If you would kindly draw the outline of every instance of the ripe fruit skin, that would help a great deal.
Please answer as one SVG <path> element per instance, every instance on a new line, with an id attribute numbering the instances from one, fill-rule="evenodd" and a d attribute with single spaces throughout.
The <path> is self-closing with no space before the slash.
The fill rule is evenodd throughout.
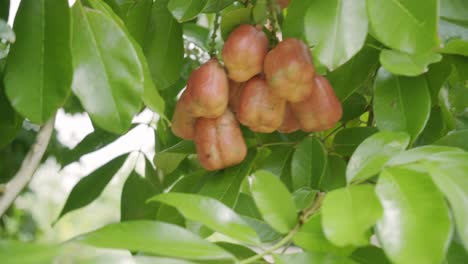
<path id="1" fill-rule="evenodd" d="M 179 137 L 183 139 L 189 140 L 193 139 L 194 135 L 194 126 L 196 118 L 190 115 L 187 109 L 188 109 L 189 103 L 186 91 L 184 91 L 176 105 L 172 119 L 171 125 L 171 129 L 174 134 Z"/>
<path id="2" fill-rule="evenodd" d="M 231 111 L 227 109 L 219 118 L 198 118 L 195 123 L 195 134 L 194 139 L 199 160 L 202 166 L 209 171 L 221 169 L 238 164 L 244 159 L 247 153 L 247 148 L 238 123 Z"/>
<path id="3" fill-rule="evenodd" d="M 281 125 L 278 129 L 279 132 L 284 133 L 291 133 L 296 131 L 300 129 L 300 125 L 299 122 L 296 117 L 291 108 L 290 103 L 287 103 L 286 106 L 282 124 Z"/>
<path id="4" fill-rule="evenodd" d="M 244 82 L 248 80 L 252 77 L 263 71 L 263 62 L 268 50 L 269 43 L 265 34 L 262 30 L 250 25 L 241 25 L 234 30 L 229 36 L 224 45 L 222 53 L 224 64 L 228 71 L 229 78 L 237 82 Z"/>
<path id="5" fill-rule="evenodd" d="M 290 0 L 278 0 L 279 6 L 280 4 L 281 9 L 283 9 L 287 7 L 288 7 Z"/>
<path id="6" fill-rule="evenodd" d="M 240 102 L 240 97 L 245 83 L 240 83 L 230 80 L 229 81 L 229 100 L 228 105 L 229 107 L 233 113 L 237 113 L 238 111 L 239 106 Z"/>
<path id="7" fill-rule="evenodd" d="M 292 38 L 288 38 L 281 42 L 273 49 L 269 52 L 265 58 L 264 65 L 264 70 L 268 84 L 276 95 L 291 102 L 299 102 L 311 94 L 314 87 L 314 81 L 315 70 L 308 47 L 300 40 Z"/>
<path id="8" fill-rule="evenodd" d="M 228 104 L 229 88 L 228 80 L 224 70 L 216 59 L 212 59 L 207 62 L 191 73 L 187 85 L 187 95 L 189 103 L 188 110 L 191 116 L 198 117 L 214 118 L 223 114 Z"/>
<path id="9" fill-rule="evenodd" d="M 313 93 L 303 101 L 296 103 L 291 103 L 291 107 L 301 126 L 302 130 L 307 132 L 318 131 L 323 131 L 334 127 L 340 119 L 342 115 L 342 106 L 335 94 L 333 89 L 327 79 L 319 75 L 316 75 L 315 80 L 315 85 L 316 87 Z"/>
<path id="10" fill-rule="evenodd" d="M 249 127 L 254 131 L 264 133 L 270 133 L 279 128 L 282 123 L 285 109 L 286 101 L 274 95 L 265 80 L 257 76 L 248 81 L 243 89 L 241 96 L 240 103 L 237 115 L 239 122 Z"/>

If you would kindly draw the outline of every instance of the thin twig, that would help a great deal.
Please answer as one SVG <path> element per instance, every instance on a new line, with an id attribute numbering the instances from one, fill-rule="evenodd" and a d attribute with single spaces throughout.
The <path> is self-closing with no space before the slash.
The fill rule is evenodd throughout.
<path id="1" fill-rule="evenodd" d="M 216 47 L 216 42 L 217 32 L 220 25 L 220 14 L 218 13 L 216 13 L 213 24 L 213 30 L 211 36 L 210 45 L 210 49 L 209 54 L 211 58 L 215 58 L 217 54 Z"/>
<path id="2" fill-rule="evenodd" d="M 0 198 L 0 218 L 5 212 L 11 205 L 19 194 L 25 187 L 30 181 L 40 164 L 43 156 L 46 150 L 53 132 L 55 120 L 55 115 L 42 127 L 37 136 L 35 144 L 31 148 L 24 159 L 22 163 L 20 168 L 16 174 L 6 185 L 4 194 Z"/>

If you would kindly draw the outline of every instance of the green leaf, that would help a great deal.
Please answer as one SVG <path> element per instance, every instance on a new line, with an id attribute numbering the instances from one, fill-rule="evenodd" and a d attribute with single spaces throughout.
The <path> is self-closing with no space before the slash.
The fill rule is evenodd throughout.
<path id="1" fill-rule="evenodd" d="M 249 248 L 238 244 L 236 244 L 225 242 L 216 242 L 216 246 L 217 245 L 221 247 L 235 256 L 239 259 L 245 259 L 253 256 L 257 254 L 256 252 Z"/>
<path id="2" fill-rule="evenodd" d="M 346 168 L 347 164 L 345 160 L 339 156 L 331 154 L 333 155 L 328 155 L 327 170 L 323 178 L 320 188 L 324 190 L 329 191 L 340 188 L 346 186 Z"/>
<path id="3" fill-rule="evenodd" d="M 437 50 L 442 53 L 449 54 L 458 54 L 468 56 L 468 21 L 456 21 L 449 19 L 441 18 L 439 24 L 439 33 L 442 40 L 444 44 L 443 46 Z"/>
<path id="4" fill-rule="evenodd" d="M 426 126 L 423 131 L 418 138 L 415 143 L 417 145 L 426 145 L 431 144 L 445 135 L 447 130 L 443 119 L 443 115 L 440 107 L 433 107 L 431 110 L 431 114 Z"/>
<path id="5" fill-rule="evenodd" d="M 144 45 L 145 36 L 147 29 L 147 25 L 150 20 L 152 7 L 153 3 L 153 0 L 140 0 L 138 1 L 133 1 L 132 5 L 128 9 L 124 18 L 125 23 L 128 30 L 134 39 L 142 46 Z"/>
<path id="6" fill-rule="evenodd" d="M 467 18 L 468 10 L 468 5 L 466 1 L 462 0 L 444 0 L 440 2 L 440 16 L 444 18 L 446 18 L 463 21 L 468 21 L 468 16 Z"/>
<path id="7" fill-rule="evenodd" d="M 364 0 L 353 1 L 331 0 L 318 0 L 310 2 L 305 18 L 305 33 L 309 44 L 314 45 L 314 54 L 322 64 L 324 64 L 331 71 L 342 65 L 352 58 L 363 46 L 367 35 L 368 24 Z"/>
<path id="8" fill-rule="evenodd" d="M 397 75 L 412 76 L 417 76 L 428 71 L 428 65 L 434 63 L 438 62 L 442 59 L 441 55 L 437 53 L 415 54 L 410 54 L 394 50 L 388 50 L 386 49 L 381 52 L 380 57 L 380 61 L 383 67 L 388 71 L 392 73 Z"/>
<path id="9" fill-rule="evenodd" d="M 367 0 L 367 11 L 372 34 L 375 37 L 384 44 L 394 49 L 409 53 L 424 53 L 430 51 L 438 46 L 437 30 L 438 14 L 438 0 L 421 1 L 417 0 L 410 1 L 376 0 Z"/>
<path id="10" fill-rule="evenodd" d="M 442 87 L 449 77 L 452 71 L 452 66 L 447 59 L 444 58 L 441 62 L 429 65 L 429 71 L 425 75 L 431 96 L 432 105 L 437 105 L 438 101 L 439 92 Z"/>
<path id="11" fill-rule="evenodd" d="M 2 261 L 2 263 L 10 263 L 33 264 L 46 264 L 53 263 L 55 258 L 59 255 L 60 251 L 60 247 L 56 245 L 36 244 L 16 241 L 8 240 L 2 240 L 0 243 L 0 258 Z"/>
<path id="12" fill-rule="evenodd" d="M 233 1 L 231 0 L 208 0 L 205 2 L 207 2 L 204 9 L 203 10 L 204 13 L 214 13 L 218 12 L 222 10 L 233 3 Z"/>
<path id="13" fill-rule="evenodd" d="M 372 80 L 372 77 L 377 69 L 379 64 L 379 50 L 368 45 L 374 45 L 372 44 L 367 44 L 349 61 L 328 74 L 326 74 L 337 96 L 342 102 L 346 99 L 358 89 L 362 87 Z"/>
<path id="14" fill-rule="evenodd" d="M 307 137 L 298 145 L 296 150 L 293 155 L 291 166 L 292 179 L 293 189 L 296 190 L 302 187 L 306 187 L 307 186 L 317 190 L 320 185 L 326 170 L 327 164 L 327 157 L 326 150 L 322 143 L 317 138 Z"/>
<path id="15" fill-rule="evenodd" d="M 229 35 L 238 25 L 245 24 L 249 24 L 251 21 L 252 12 L 252 8 L 251 7 L 248 7 L 244 8 L 240 8 L 229 11 L 223 14 L 221 20 L 220 29 L 223 39 L 226 40 Z"/>
<path id="16" fill-rule="evenodd" d="M 174 84 L 179 79 L 184 63 L 184 52 L 182 32 L 182 25 L 175 20 L 167 8 L 167 0 L 161 0 L 154 3 L 152 7 L 151 17 L 148 26 L 143 47 L 144 53 L 147 59 L 150 71 L 157 89 L 162 90 L 167 88 Z"/>
<path id="17" fill-rule="evenodd" d="M 212 198 L 191 194 L 174 193 L 159 194 L 148 201 L 158 201 L 172 206 L 178 209 L 181 214 L 187 218 L 201 223 L 209 228 L 238 240 L 251 244 L 259 244 L 258 238 L 255 232 L 248 224 L 243 221 L 241 217 L 224 204 Z"/>
<path id="18" fill-rule="evenodd" d="M 318 190 L 314 190 L 309 187 L 303 187 L 297 190 L 292 194 L 294 202 L 296 206 L 296 211 L 301 211 L 312 204 L 312 203 L 315 199 L 316 196 L 319 191 Z"/>
<path id="19" fill-rule="evenodd" d="M 346 99 L 343 103 L 342 105 L 343 109 L 343 114 L 341 119 L 340 122 L 345 123 L 359 117 L 366 111 L 368 103 L 367 102 L 366 98 L 362 95 L 358 93 L 354 93 Z"/>
<path id="20" fill-rule="evenodd" d="M 268 148 L 272 152 L 266 159 L 261 162 L 255 162 L 258 169 L 266 170 L 271 172 L 276 175 L 280 175 L 280 178 L 283 182 L 288 188 L 288 189 L 292 190 L 291 175 L 291 159 L 295 149 L 293 146 L 282 146 L 280 145 L 276 146 L 272 146 Z"/>
<path id="21" fill-rule="evenodd" d="M 67 2 L 59 0 L 38 0 L 34 1 L 22 1 L 15 18 L 14 29 L 16 36 L 16 41 L 11 47 L 4 76 L 5 92 L 15 110 L 34 123 L 43 123 L 55 114 L 56 110 L 63 105 L 70 91 L 72 80 L 72 59 L 70 49 L 70 14 Z"/>
<path id="22" fill-rule="evenodd" d="M 164 172 L 165 174 L 169 174 L 173 172 L 187 156 L 189 154 L 195 153 L 195 147 L 192 141 L 181 141 L 176 144 L 160 152 L 156 153 L 154 158 L 154 162 L 157 168 Z"/>
<path id="23" fill-rule="evenodd" d="M 267 171 L 258 171 L 253 174 L 251 185 L 251 189 L 252 195 L 257 206 L 262 215 L 264 220 L 276 230 L 281 233 L 287 233 L 295 226 L 297 217 L 295 204 L 291 195 L 281 181 L 271 173 Z"/>
<path id="24" fill-rule="evenodd" d="M 305 41 L 305 24 L 304 20 L 306 16 L 309 7 L 313 1 L 305 0 L 294 0 L 289 4 L 287 14 L 283 22 L 282 27 L 283 38 L 297 38 Z"/>
<path id="25" fill-rule="evenodd" d="M 0 0 L 0 19 L 7 20 L 8 20 L 10 7 L 10 0 Z"/>
<path id="26" fill-rule="evenodd" d="M 136 256 L 132 258 L 134 259 L 136 264 L 197 264 L 197 263 L 185 260 L 169 258 L 158 257 L 140 256 Z"/>
<path id="27" fill-rule="evenodd" d="M 465 250 L 462 245 L 460 245 L 457 241 L 453 240 L 448 250 L 448 252 L 446 258 L 446 264 L 461 264 L 465 263 L 468 258 L 468 251 Z"/>
<path id="28" fill-rule="evenodd" d="M 141 95 L 143 91 L 143 84 L 144 80 L 143 69 L 136 50 L 128 35 L 114 18 L 102 11 L 84 8 L 78 0 L 72 9 L 73 25 L 72 50 L 75 70 L 73 82 L 73 90 L 92 119 L 97 125 L 106 130 L 115 133 L 123 133 L 130 127 L 133 116 L 140 111 L 141 103 Z"/>
<path id="29" fill-rule="evenodd" d="M 253 199 L 250 195 L 240 192 L 239 197 L 234 209 L 237 213 L 243 216 L 246 216 L 257 219 L 262 219 L 261 215 L 257 208 Z"/>
<path id="30" fill-rule="evenodd" d="M 269 11 L 268 5 L 268 1 L 266 0 L 257 0 L 254 7 L 253 6 L 252 13 L 253 19 L 256 24 L 261 24 L 261 25 L 265 24 L 268 14 L 268 9 Z"/>
<path id="31" fill-rule="evenodd" d="M 347 167 L 346 175 L 347 183 L 363 181 L 379 173 L 382 168 L 389 159 L 401 152 L 408 146 L 410 139 L 406 133 L 385 131 L 383 132 L 379 132 L 364 140 L 358 147 L 351 157 Z"/>
<path id="32" fill-rule="evenodd" d="M 174 225 L 153 221 L 132 221 L 120 223 L 111 224 L 92 232 L 80 236 L 74 239 L 75 241 L 90 245 L 95 247 L 102 248 L 125 249 L 163 256 L 182 258 L 197 260 L 212 260 L 233 259 L 232 255 L 221 248 L 203 239 L 184 229 Z"/>
<path id="33" fill-rule="evenodd" d="M 23 120 L 15 111 L 11 106 L 9 102 L 4 93 L 3 84 L 0 80 L 0 113 L 2 113 L 0 119 L 0 149 L 1 149 L 10 143 L 15 137 L 20 130 L 22 126 Z"/>
<path id="34" fill-rule="evenodd" d="M 315 214 L 307 220 L 304 224 L 296 234 L 293 239 L 294 244 L 300 247 L 309 252 L 316 252 L 331 253 L 339 255 L 345 255 L 352 251 L 352 247 L 341 248 L 334 245 L 325 237 L 322 226 L 322 218 L 321 214 Z"/>
<path id="35" fill-rule="evenodd" d="M 450 153 L 442 153 L 429 157 L 430 161 L 426 163 L 429 169 L 430 174 L 434 182 L 437 186 L 445 195 L 451 205 L 458 233 L 463 243 L 466 250 L 468 251 L 468 203 L 466 202 L 468 199 L 468 178 L 466 177 L 468 170 L 468 152 L 452 152 Z"/>
<path id="36" fill-rule="evenodd" d="M 183 34 L 186 39 L 191 42 L 198 46 L 206 51 L 209 51 L 209 39 L 210 33 L 209 29 L 201 26 L 194 23 L 184 23 L 183 26 Z"/>
<path id="37" fill-rule="evenodd" d="M 395 167 L 385 169 L 381 174 L 376 187 L 376 192 L 383 208 L 383 217 L 378 221 L 376 229 L 379 240 L 386 254 L 392 262 L 399 263 L 441 263 L 444 257 L 451 237 L 452 229 L 449 211 L 442 195 L 428 175 L 416 167 L 410 168 Z"/>
<path id="38" fill-rule="evenodd" d="M 275 263 L 278 264 L 298 264 L 315 263 L 338 264 L 357 264 L 356 262 L 346 257 L 342 256 L 338 256 L 327 253 L 311 252 L 306 253 L 287 254 L 281 255 L 274 255 Z"/>
<path id="39" fill-rule="evenodd" d="M 234 207 L 239 196 L 241 185 L 244 180 L 249 174 L 253 166 L 256 155 L 255 151 L 249 151 L 249 152 L 244 160 L 241 164 L 226 169 L 218 172 L 209 176 L 205 183 L 198 193 L 198 194 L 211 197 L 220 201 L 229 207 Z"/>
<path id="40" fill-rule="evenodd" d="M 366 246 L 368 247 L 363 247 L 356 250 L 351 254 L 350 258 L 357 262 L 361 264 L 390 264 L 390 262 L 385 255 L 384 251 L 380 248 L 375 246 Z"/>
<path id="41" fill-rule="evenodd" d="M 125 154 L 118 157 L 109 162 L 101 167 L 97 169 L 87 176 L 81 179 L 73 188 L 67 199 L 63 208 L 57 220 L 64 215 L 69 212 L 83 207 L 89 204 L 97 198 L 102 192 L 112 178 L 122 166 L 127 158 L 129 154 Z"/>
<path id="42" fill-rule="evenodd" d="M 464 152 L 460 149 L 451 147 L 442 146 L 426 145 L 428 146 L 423 146 L 415 148 L 399 153 L 389 160 L 386 164 L 387 167 L 403 165 L 426 160 L 432 156 L 443 152 L 447 153 L 448 152 L 452 153 L 453 152 Z"/>
<path id="43" fill-rule="evenodd" d="M 456 147 L 464 149 L 466 151 L 468 151 L 468 140 L 467 142 L 468 134 L 468 130 L 462 130 L 458 131 L 454 131 L 450 133 L 444 137 L 438 140 L 433 144 L 438 145 L 440 145 Z"/>
<path id="44" fill-rule="evenodd" d="M 194 19 L 198 14 L 202 12 L 205 7 L 206 3 L 206 1 L 200 0 L 169 0 L 167 7 L 174 17 L 175 18 L 180 22 L 185 22 L 189 20 Z"/>
<path id="45" fill-rule="evenodd" d="M 378 72 L 374 86 L 374 109 L 376 124 L 379 130 L 402 131 L 409 133 L 413 142 L 424 128 L 429 118 L 431 104 L 429 91 L 425 77 L 405 77 L 392 75 L 382 68 Z"/>
<path id="46" fill-rule="evenodd" d="M 335 136 L 333 141 L 335 152 L 343 156 L 347 157 L 351 156 L 358 146 L 366 139 L 379 131 L 373 127 L 352 127 L 350 128 L 346 128 L 338 132 Z"/>
<path id="47" fill-rule="evenodd" d="M 270 243 L 277 240 L 283 236 L 277 232 L 269 225 L 263 221 L 258 219 L 246 216 L 242 216 L 243 219 L 253 228 L 254 228 L 260 239 L 262 243 Z"/>
<path id="48" fill-rule="evenodd" d="M 326 195 L 322 205 L 322 223 L 325 236 L 334 244 L 342 247 L 350 245 L 357 246 L 364 246 L 369 244 L 369 239 L 371 234 L 369 230 L 375 224 L 382 214 L 382 208 L 374 191 L 374 187 L 370 185 L 357 185 L 331 191 Z"/>
<path id="49" fill-rule="evenodd" d="M 121 217 L 120 221 L 138 220 L 149 219 L 147 220 L 155 219 L 158 211 L 158 206 L 155 204 L 147 204 L 146 201 L 153 196 L 161 192 L 161 190 L 155 186 L 153 184 L 147 177 L 150 175 L 143 177 L 133 170 L 125 182 L 122 190 L 121 201 Z"/>

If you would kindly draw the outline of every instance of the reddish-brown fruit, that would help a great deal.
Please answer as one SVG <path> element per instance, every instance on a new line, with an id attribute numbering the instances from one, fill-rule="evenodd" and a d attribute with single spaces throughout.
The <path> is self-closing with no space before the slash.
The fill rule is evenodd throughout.
<path id="1" fill-rule="evenodd" d="M 219 118 L 198 118 L 195 123 L 195 133 L 194 140 L 199 160 L 202 166 L 209 171 L 221 169 L 238 164 L 244 159 L 247 153 L 247 148 L 238 123 L 233 114 L 227 109 Z"/>
<path id="2" fill-rule="evenodd" d="M 262 30 L 250 25 L 241 25 L 234 30 L 229 36 L 224 45 L 222 53 L 224 64 L 228 72 L 229 78 L 237 82 L 244 82 L 248 80 L 252 77 L 263 71 L 263 62 L 268 50 L 269 43 L 265 34 Z"/>
<path id="3" fill-rule="evenodd" d="M 223 114 L 228 104 L 229 88 L 228 80 L 225 71 L 215 58 L 210 60 L 191 73 L 187 85 L 187 95 L 189 103 L 188 110 L 191 116 L 198 117 L 214 118 Z"/>
<path id="4" fill-rule="evenodd" d="M 229 81 L 229 100 L 228 105 L 233 113 L 237 113 L 238 111 L 240 101 L 240 97 L 243 89 L 244 83 L 240 83 L 230 80 Z"/>
<path id="5" fill-rule="evenodd" d="M 314 86 L 314 80 L 315 70 L 308 47 L 300 40 L 292 38 L 288 38 L 281 42 L 273 49 L 269 52 L 265 58 L 264 65 L 264 71 L 269 85 L 274 93 L 278 96 L 292 102 L 298 102 L 303 100 L 312 93 Z"/>
<path id="6" fill-rule="evenodd" d="M 281 125 L 278 129 L 279 132 L 284 133 L 291 133 L 296 131 L 300 129 L 300 125 L 299 122 L 293 112 L 291 108 L 290 103 L 287 103 L 286 106 L 283 121 Z"/>
<path id="7" fill-rule="evenodd" d="M 323 131 L 334 127 L 340 119 L 342 115 L 342 105 L 336 96 L 332 87 L 326 78 L 318 75 L 314 79 L 316 88 L 310 96 L 303 101 L 296 103 L 292 103 L 291 107 L 301 126 L 301 129 L 307 132 L 318 131 Z"/>
<path id="8" fill-rule="evenodd" d="M 285 100 L 274 95 L 265 80 L 257 76 L 248 81 L 245 85 L 242 92 L 237 117 L 239 122 L 249 127 L 254 131 L 264 133 L 269 133 L 274 131 L 279 128 L 282 122 L 284 114 L 286 102 Z"/>
<path id="9" fill-rule="evenodd" d="M 184 91 L 176 105 L 172 119 L 171 125 L 171 129 L 174 134 L 179 137 L 183 139 L 189 140 L 193 139 L 194 135 L 194 126 L 196 118 L 190 115 L 187 110 L 189 105 L 189 103 L 186 91 Z"/>
<path id="10" fill-rule="evenodd" d="M 287 7 L 288 7 L 290 0 L 278 0 L 278 2 L 281 8 L 283 9 Z"/>

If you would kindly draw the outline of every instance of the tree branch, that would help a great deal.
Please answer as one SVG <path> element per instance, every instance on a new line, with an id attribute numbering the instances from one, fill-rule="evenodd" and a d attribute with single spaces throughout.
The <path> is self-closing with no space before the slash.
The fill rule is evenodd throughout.
<path id="1" fill-rule="evenodd" d="M 29 182 L 39 166 L 43 156 L 46 150 L 53 132 L 55 120 L 55 114 L 41 129 L 37 135 L 35 144 L 30 149 L 22 163 L 20 168 L 14 177 L 6 184 L 4 194 L 0 198 L 0 218 L 5 212 L 11 205 L 19 194 Z"/>

